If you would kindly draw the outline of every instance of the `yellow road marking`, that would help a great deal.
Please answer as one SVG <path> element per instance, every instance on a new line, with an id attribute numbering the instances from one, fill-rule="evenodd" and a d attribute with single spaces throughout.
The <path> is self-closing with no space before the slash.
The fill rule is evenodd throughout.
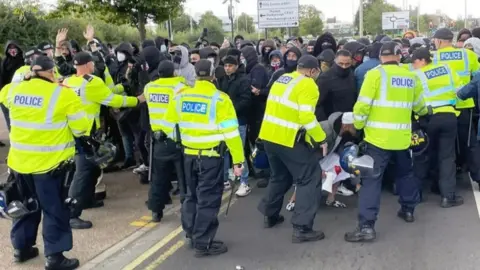
<path id="1" fill-rule="evenodd" d="M 135 221 L 129 224 L 132 226 L 139 227 L 143 227 L 145 226 L 150 222 L 146 221 L 140 221 L 142 220 L 138 221 L 139 220 Z"/>
<path id="2" fill-rule="evenodd" d="M 139 219 L 146 221 L 151 221 L 152 219 L 152 217 L 150 216 L 143 216 Z"/>
<path id="3" fill-rule="evenodd" d="M 161 264 L 169 257 L 172 255 L 180 248 L 185 244 L 185 241 L 181 240 L 171 247 L 157 259 L 145 268 L 147 270 L 154 270 Z"/>
<path id="4" fill-rule="evenodd" d="M 166 236 L 159 242 L 153 246 L 144 253 L 142 254 L 133 261 L 123 268 L 121 270 L 133 270 L 143 263 L 146 260 L 180 234 L 183 230 L 181 225 Z M 176 251 L 179 247 L 170 253 L 172 254 L 166 254 L 171 250 L 168 250 L 159 257 L 155 262 L 157 262 L 160 258 L 164 258 L 158 264 L 157 266 L 164 261 Z M 226 209 L 227 204 L 225 204 L 220 208 L 219 215 L 223 213 Z M 222 201 L 229 197 L 230 192 L 225 192 L 222 196 Z M 232 205 L 236 201 L 236 197 L 232 199 Z"/>

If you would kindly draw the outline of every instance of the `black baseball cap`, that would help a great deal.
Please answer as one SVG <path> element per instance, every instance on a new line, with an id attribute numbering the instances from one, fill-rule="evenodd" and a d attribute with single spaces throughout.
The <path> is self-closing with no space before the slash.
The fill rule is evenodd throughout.
<path id="1" fill-rule="evenodd" d="M 43 55 L 42 55 L 33 60 L 33 61 L 31 65 L 31 71 L 45 71 L 52 70 L 55 66 L 55 64 L 53 60 L 47 56 Z"/>
<path id="2" fill-rule="evenodd" d="M 226 55 L 228 56 L 224 57 L 223 62 L 225 64 L 229 64 L 238 65 L 238 61 L 236 56 L 230 55 Z"/>
<path id="3" fill-rule="evenodd" d="M 45 55 L 45 53 L 44 53 L 36 47 L 33 47 L 31 48 L 27 51 L 25 53 L 25 58 L 29 58 L 34 55 Z"/>
<path id="4" fill-rule="evenodd" d="M 413 52 L 412 57 L 412 61 L 426 59 L 430 59 L 431 57 L 431 56 L 430 52 L 428 48 L 420 47 L 422 48 L 419 48 L 414 51 Z"/>
<path id="5" fill-rule="evenodd" d="M 205 59 L 200 59 L 195 65 L 196 76 L 203 77 L 213 76 L 214 69 L 212 64 L 209 60 Z"/>
<path id="6" fill-rule="evenodd" d="M 319 68 L 319 64 L 318 59 L 311 55 L 305 55 L 301 57 L 300 58 L 297 63 L 298 68 L 315 69 L 315 68 L 317 69 Z"/>
<path id="7" fill-rule="evenodd" d="M 454 35 L 452 31 L 450 29 L 446 28 L 441 28 L 437 30 L 434 35 L 433 38 L 444 40 L 453 40 Z"/>
<path id="8" fill-rule="evenodd" d="M 400 46 L 397 42 L 391 41 L 383 44 L 380 50 L 380 56 L 392 56 L 401 55 L 401 50 Z"/>
<path id="9" fill-rule="evenodd" d="M 90 62 L 93 62 L 94 60 L 91 54 L 87 52 L 83 52 L 83 51 L 75 54 L 74 59 L 74 65 L 81 66 L 79 65 L 84 65 Z"/>

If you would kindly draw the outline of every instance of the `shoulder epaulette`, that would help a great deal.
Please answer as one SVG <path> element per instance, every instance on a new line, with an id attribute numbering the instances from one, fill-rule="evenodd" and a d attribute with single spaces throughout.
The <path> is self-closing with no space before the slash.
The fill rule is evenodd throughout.
<path id="1" fill-rule="evenodd" d="M 88 74 L 86 74 L 82 77 L 89 82 L 91 82 L 94 78 L 95 77 Z"/>

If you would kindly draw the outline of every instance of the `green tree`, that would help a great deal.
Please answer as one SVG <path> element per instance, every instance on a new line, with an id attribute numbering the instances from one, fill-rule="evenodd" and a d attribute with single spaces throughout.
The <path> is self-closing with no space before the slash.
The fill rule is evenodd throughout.
<path id="1" fill-rule="evenodd" d="M 198 27 L 197 21 L 196 23 L 188 14 L 183 13 L 181 14 L 172 20 L 172 25 L 173 31 L 178 32 L 184 32 L 189 31 L 191 27 L 190 23 L 192 22 L 192 26 L 194 30 L 195 29 Z"/>
<path id="2" fill-rule="evenodd" d="M 203 28 L 207 28 L 208 30 L 208 36 L 206 39 L 210 41 L 222 42 L 224 38 L 223 24 L 222 20 L 215 16 L 212 11 L 207 11 L 207 12 L 201 15 L 199 22 L 199 27 L 203 29 Z"/>
<path id="3" fill-rule="evenodd" d="M 322 12 L 317 9 L 314 5 L 300 5 L 299 16 L 300 16 L 299 21 L 300 26 L 299 27 L 299 34 L 303 36 L 306 35 L 311 35 L 316 36 L 321 34 L 323 29 L 323 23 L 320 16 L 321 16 Z"/>
<path id="4" fill-rule="evenodd" d="M 110 8 L 120 16 L 129 17 L 132 25 L 136 26 L 139 32 L 141 40 L 145 40 L 147 31 L 145 26 L 148 20 L 151 20 L 157 22 L 162 22 L 167 20 L 170 16 L 174 17 L 181 9 L 181 4 L 186 0 L 144 0 L 140 1 L 136 0 L 92 0 L 94 4 L 101 4 L 103 7 Z"/>
<path id="5" fill-rule="evenodd" d="M 399 11 L 400 9 L 393 5 L 388 3 L 384 0 L 363 0 L 364 20 L 364 29 L 365 33 L 370 34 L 378 34 L 383 33 L 382 26 L 382 13 L 385 12 Z M 359 12 L 357 11 L 355 18 L 355 27 L 359 29 Z"/>
<path id="6" fill-rule="evenodd" d="M 109 6 L 99 4 L 99 3 L 92 0 L 59 0 L 55 9 L 47 14 L 46 18 L 51 19 L 69 17 L 88 19 L 95 20 L 101 20 L 106 22 L 115 24 L 119 25 L 124 24 L 128 24 L 130 21 L 128 16 L 122 16 Z"/>
<path id="7" fill-rule="evenodd" d="M 236 21 L 238 25 L 238 30 L 244 32 L 251 33 L 255 32 L 255 29 L 254 22 L 253 18 L 245 13 L 241 13 L 239 17 L 238 17 Z"/>

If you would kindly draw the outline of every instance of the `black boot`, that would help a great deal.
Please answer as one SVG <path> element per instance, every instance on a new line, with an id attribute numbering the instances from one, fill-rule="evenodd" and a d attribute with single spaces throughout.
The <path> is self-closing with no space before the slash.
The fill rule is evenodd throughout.
<path id="1" fill-rule="evenodd" d="M 17 263 L 22 263 L 34 258 L 38 256 L 39 255 L 39 251 L 38 248 L 34 247 L 30 247 L 30 248 L 19 250 L 15 249 L 14 252 L 14 261 Z"/>
<path id="2" fill-rule="evenodd" d="M 152 222 L 156 223 L 160 222 L 163 217 L 163 212 L 152 212 Z"/>
<path id="3" fill-rule="evenodd" d="M 79 218 L 71 218 L 70 221 L 70 225 L 72 229 L 88 229 L 92 228 L 93 225 L 92 222 L 83 220 Z"/>
<path id="4" fill-rule="evenodd" d="M 101 200 L 94 200 L 93 202 L 87 205 L 84 209 L 87 209 L 100 208 L 104 206 L 104 202 Z"/>
<path id="5" fill-rule="evenodd" d="M 277 215 L 279 216 L 265 217 L 264 218 L 264 228 L 271 228 L 275 226 L 284 222 L 284 217 L 281 215 Z"/>
<path id="6" fill-rule="evenodd" d="M 447 208 L 459 206 L 463 204 L 464 202 L 464 201 L 463 197 L 456 195 L 454 195 L 447 198 L 448 197 L 442 197 L 441 203 L 441 207 L 443 208 Z"/>
<path id="7" fill-rule="evenodd" d="M 344 237 L 345 241 L 350 242 L 365 242 L 372 241 L 376 239 L 376 233 L 373 227 L 365 226 L 361 227 L 357 227 L 355 231 L 346 233 Z"/>
<path id="8" fill-rule="evenodd" d="M 309 228 L 303 227 L 296 227 L 294 226 L 292 237 L 292 243 L 297 243 L 308 242 L 317 241 L 321 240 L 325 238 L 325 234 L 321 231 L 315 231 Z"/>
<path id="9" fill-rule="evenodd" d="M 410 223 L 414 222 L 415 220 L 413 213 L 414 212 L 402 210 L 399 210 L 397 214 L 397 216 L 405 221 L 405 222 Z"/>
<path id="10" fill-rule="evenodd" d="M 260 188 L 265 188 L 267 187 L 269 182 L 269 178 L 265 178 L 260 180 L 257 182 L 257 187 Z"/>
<path id="11" fill-rule="evenodd" d="M 228 250 L 227 246 L 221 241 L 214 241 L 207 247 L 202 247 L 196 246 L 195 249 L 195 257 L 199 258 L 208 256 L 219 255 L 227 252 Z"/>
<path id="12" fill-rule="evenodd" d="M 62 253 L 61 253 L 46 257 L 45 269 L 48 270 L 71 270 L 76 269 L 79 265 L 79 260 L 77 259 L 69 259 L 65 257 L 64 257 Z"/>

